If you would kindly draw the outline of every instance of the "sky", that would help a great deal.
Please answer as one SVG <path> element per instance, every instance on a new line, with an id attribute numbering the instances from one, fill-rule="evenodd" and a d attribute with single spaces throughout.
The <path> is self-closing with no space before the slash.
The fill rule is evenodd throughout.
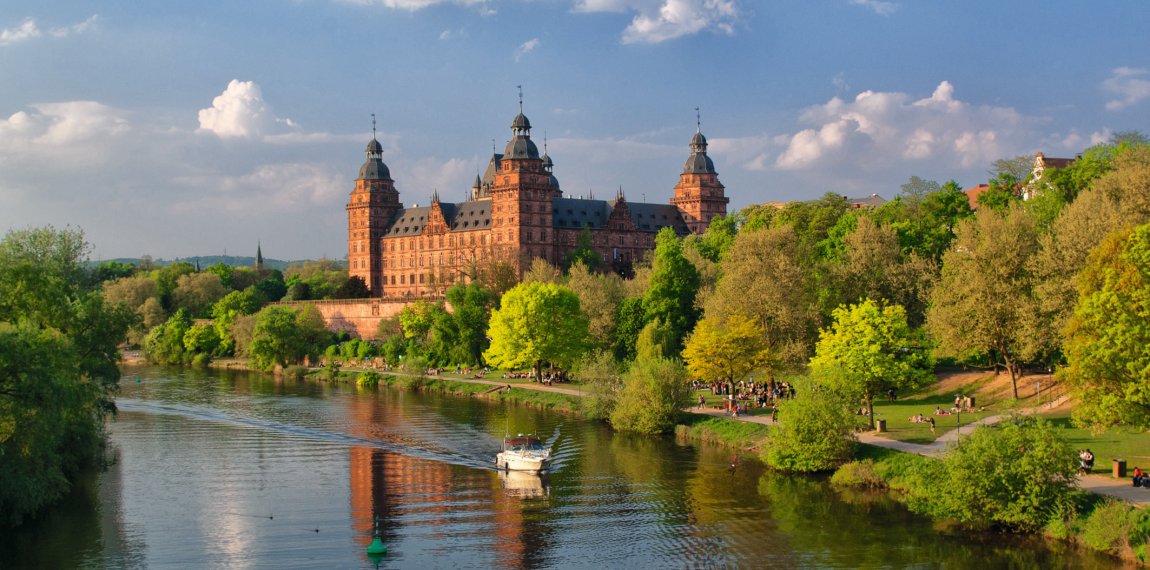
<path id="1" fill-rule="evenodd" d="M 1013 2 L 983 0 L 206 0 L 183 2 L 5 0 L 0 15 L 0 231 L 48 225 L 81 228 L 93 246 L 92 258 L 254 255 L 257 241 L 268 258 L 346 257 L 346 201 L 372 135 L 372 117 L 403 203 L 427 205 L 434 190 L 446 201 L 462 201 L 495 147 L 502 151 L 523 92 L 523 109 L 554 162 L 564 195 L 610 198 L 621 188 L 629 201 L 668 202 L 699 119 L 732 211 L 761 202 L 815 199 L 826 193 L 892 198 L 911 176 L 972 187 L 986 180 L 993 160 L 1040 152 L 1068 158 L 1120 131 L 1150 131 L 1150 4 L 1142 0 Z"/>

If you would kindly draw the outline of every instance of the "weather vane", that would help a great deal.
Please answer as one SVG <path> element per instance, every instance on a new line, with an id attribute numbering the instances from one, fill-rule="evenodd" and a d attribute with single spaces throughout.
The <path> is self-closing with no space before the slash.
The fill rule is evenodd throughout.
<path id="1" fill-rule="evenodd" d="M 697 125 L 697 132 L 701 132 L 701 118 L 700 109 L 697 105 L 695 108 L 696 113 Z"/>
<path id="2" fill-rule="evenodd" d="M 373 140 L 376 139 L 376 117 L 375 113 L 371 113 L 372 120 L 373 136 Z"/>
<path id="3" fill-rule="evenodd" d="M 521 114 L 523 110 L 523 96 L 522 85 L 517 85 L 519 98 L 519 110 Z"/>

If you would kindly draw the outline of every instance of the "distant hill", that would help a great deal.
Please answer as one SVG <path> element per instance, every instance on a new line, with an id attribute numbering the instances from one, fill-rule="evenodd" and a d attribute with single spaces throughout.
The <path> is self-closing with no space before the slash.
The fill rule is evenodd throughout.
<path id="1" fill-rule="evenodd" d="M 151 259 L 153 265 L 162 267 L 177 262 L 187 262 L 194 265 L 198 262 L 201 268 L 220 263 L 237 267 L 253 267 L 256 259 L 252 256 L 209 255 L 211 256 L 182 257 L 173 260 L 157 259 Z M 264 263 L 265 267 L 273 269 L 285 270 L 290 264 L 309 260 L 281 260 L 265 258 Z M 110 261 L 138 265 L 142 263 L 142 258 L 117 258 L 108 260 L 95 260 L 90 263 L 94 265 Z M 337 260 L 342 266 L 346 263 L 342 260 Z"/>

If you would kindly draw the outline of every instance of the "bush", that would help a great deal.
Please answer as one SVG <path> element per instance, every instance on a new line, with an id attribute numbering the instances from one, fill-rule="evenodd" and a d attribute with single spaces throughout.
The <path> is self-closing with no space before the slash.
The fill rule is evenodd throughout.
<path id="1" fill-rule="evenodd" d="M 815 394 L 809 381 L 800 385 L 795 399 L 783 401 L 779 405 L 779 421 L 768 438 L 768 447 L 763 457 L 766 463 L 776 469 L 795 472 L 810 472 L 829 471 L 846 462 L 851 456 L 856 440 L 854 432 L 859 426 L 859 419 L 851 412 L 847 403 L 827 392 Z"/>
<path id="2" fill-rule="evenodd" d="M 1033 418 L 1016 418 L 999 425 L 979 428 L 969 437 L 961 441 L 944 459 L 944 473 L 936 482 L 939 512 L 964 522 L 979 525 L 999 525 L 1018 530 L 1036 531 L 1044 527 L 1052 517 L 1072 501 L 1076 478 L 1074 454 L 1047 421 Z"/>
<path id="3" fill-rule="evenodd" d="M 306 367 L 299 365 L 290 365 L 283 368 L 282 375 L 285 377 L 299 380 L 305 378 L 308 372 Z"/>
<path id="4" fill-rule="evenodd" d="M 374 388 L 378 386 L 382 378 L 380 374 L 374 371 L 368 371 L 360 374 L 356 381 L 357 386 L 362 387 Z"/>
<path id="5" fill-rule="evenodd" d="M 585 356 L 579 364 L 574 374 L 575 379 L 588 388 L 588 392 L 580 401 L 580 407 L 585 418 L 596 420 L 604 420 L 609 418 L 615 406 L 618 392 L 622 384 L 622 380 L 618 366 L 609 352 L 599 351 Z"/>
<path id="6" fill-rule="evenodd" d="M 830 479 L 831 483 L 835 485 L 871 488 L 883 488 L 887 486 L 883 478 L 876 472 L 874 462 L 870 460 L 852 461 L 841 466 Z"/>
<path id="7" fill-rule="evenodd" d="M 1114 500 L 1108 500 L 1098 506 L 1085 521 L 1082 532 L 1082 539 L 1085 544 L 1093 549 L 1120 556 L 1130 554 L 1133 547 L 1145 542 L 1146 538 L 1145 530 L 1139 531 L 1140 518 L 1147 518 L 1146 514 L 1123 502 Z"/>
<path id="8" fill-rule="evenodd" d="M 673 429 L 677 418 L 683 408 L 690 404 L 690 390 L 685 370 L 679 362 L 663 358 L 637 358 L 626 375 L 623 388 L 617 403 L 609 418 L 611 424 L 616 430 L 650 434 L 664 433 Z"/>

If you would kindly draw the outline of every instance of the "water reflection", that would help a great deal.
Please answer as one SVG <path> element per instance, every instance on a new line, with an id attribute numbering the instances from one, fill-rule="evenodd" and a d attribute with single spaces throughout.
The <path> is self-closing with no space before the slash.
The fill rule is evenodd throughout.
<path id="1" fill-rule="evenodd" d="M 823 479 L 787 477 L 770 472 L 751 457 L 738 458 L 724 448 L 612 433 L 603 426 L 524 408 L 471 399 L 278 380 L 256 375 L 142 368 L 142 383 L 125 385 L 120 418 L 110 427 L 119 462 L 77 488 L 67 503 L 39 522 L 0 536 L 0 567 L 209 567 L 375 567 L 365 554 L 377 515 L 388 552 L 380 567 L 538 568 L 699 567 L 848 568 L 867 567 L 1110 567 L 1111 560 L 1010 537 L 965 533 L 913 515 L 884 496 L 830 489 Z M 554 435 L 554 469 L 546 477 L 493 470 L 493 459 L 508 425 Z"/>

